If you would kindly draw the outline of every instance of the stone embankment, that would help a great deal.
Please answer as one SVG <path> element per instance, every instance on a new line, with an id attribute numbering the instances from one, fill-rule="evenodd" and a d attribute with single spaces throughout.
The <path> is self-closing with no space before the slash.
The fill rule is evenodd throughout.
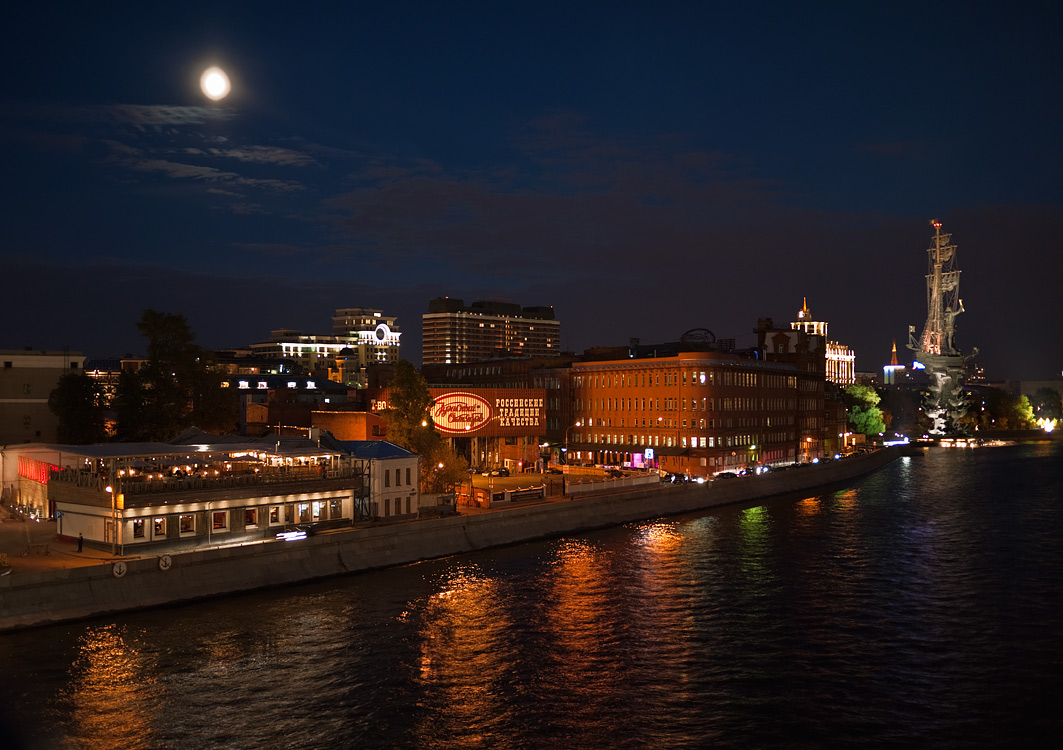
<path id="1" fill-rule="evenodd" d="M 899 456 L 898 449 L 892 448 L 817 466 L 740 479 L 720 480 L 706 484 L 664 484 L 616 489 L 594 495 L 454 516 L 341 530 L 294 541 L 272 541 L 236 547 L 214 548 L 65 569 L 30 572 L 17 576 L 0 577 L 0 631 L 16 629 L 308 581 L 579 532 L 663 516 L 680 514 L 783 494 L 813 490 L 848 481 L 878 469 Z"/>

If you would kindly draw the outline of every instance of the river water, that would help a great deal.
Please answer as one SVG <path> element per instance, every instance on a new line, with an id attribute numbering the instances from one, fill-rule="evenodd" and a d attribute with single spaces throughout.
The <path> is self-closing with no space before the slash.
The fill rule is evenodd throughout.
<path id="1" fill-rule="evenodd" d="M 935 449 L 898 461 L 842 490 L 793 496 L 267 592 L 0 636 L 0 748 L 643 748 L 883 746 L 927 747 L 1057 746 L 1063 732 L 1063 443 L 966 450 Z"/>

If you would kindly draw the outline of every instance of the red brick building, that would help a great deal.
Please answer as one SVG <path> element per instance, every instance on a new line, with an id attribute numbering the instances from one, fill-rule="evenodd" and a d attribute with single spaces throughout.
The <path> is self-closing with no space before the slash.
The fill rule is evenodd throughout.
<path id="1" fill-rule="evenodd" d="M 775 356 L 710 350 L 677 352 L 668 356 L 573 363 L 572 376 L 575 421 L 570 429 L 569 462 L 649 468 L 696 476 L 811 460 L 822 456 L 823 374 L 814 357 L 779 343 Z"/>

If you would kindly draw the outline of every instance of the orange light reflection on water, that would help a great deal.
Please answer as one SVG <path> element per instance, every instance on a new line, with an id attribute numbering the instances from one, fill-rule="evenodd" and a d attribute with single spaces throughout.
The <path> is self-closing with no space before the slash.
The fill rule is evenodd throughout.
<path id="1" fill-rule="evenodd" d="M 434 702 L 447 706 L 445 713 L 431 715 L 419 729 L 419 734 L 429 742 L 442 737 L 463 737 L 470 747 L 491 745 L 489 729 L 483 725 L 484 719 L 504 710 L 507 672 L 515 657 L 512 646 L 507 640 L 512 624 L 502 604 L 501 584 L 471 566 L 456 571 L 441 590 L 431 596 L 421 607 L 419 680 Z M 412 616 L 408 610 L 402 617 L 407 620 Z"/>
<path id="2" fill-rule="evenodd" d="M 121 627 L 113 625 L 88 629 L 82 637 L 78 655 L 70 669 L 70 687 L 68 695 L 72 708 L 70 735 L 76 739 L 76 747 L 93 748 L 152 748 L 151 721 L 160 703 L 155 697 L 153 671 Z"/>

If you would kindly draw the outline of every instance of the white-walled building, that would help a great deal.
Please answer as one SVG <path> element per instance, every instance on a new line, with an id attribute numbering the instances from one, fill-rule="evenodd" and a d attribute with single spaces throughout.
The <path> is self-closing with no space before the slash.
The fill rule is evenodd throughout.
<path id="1" fill-rule="evenodd" d="M 373 517 L 384 519 L 400 516 L 416 516 L 419 509 L 420 456 L 393 443 L 380 440 L 363 440 L 359 441 L 338 441 L 354 458 L 369 462 L 369 494 L 370 512 Z"/>
<path id="2" fill-rule="evenodd" d="M 331 380 L 355 387 L 365 387 L 367 380 L 367 368 L 376 364 L 392 364 L 399 361 L 401 335 L 394 316 L 386 316 L 379 310 L 364 308 L 342 308 L 332 317 L 333 329 L 331 334 L 308 334 L 292 329 L 279 329 L 272 331 L 269 340 L 251 345 L 254 357 L 293 360 L 307 372 L 324 374 Z"/>

